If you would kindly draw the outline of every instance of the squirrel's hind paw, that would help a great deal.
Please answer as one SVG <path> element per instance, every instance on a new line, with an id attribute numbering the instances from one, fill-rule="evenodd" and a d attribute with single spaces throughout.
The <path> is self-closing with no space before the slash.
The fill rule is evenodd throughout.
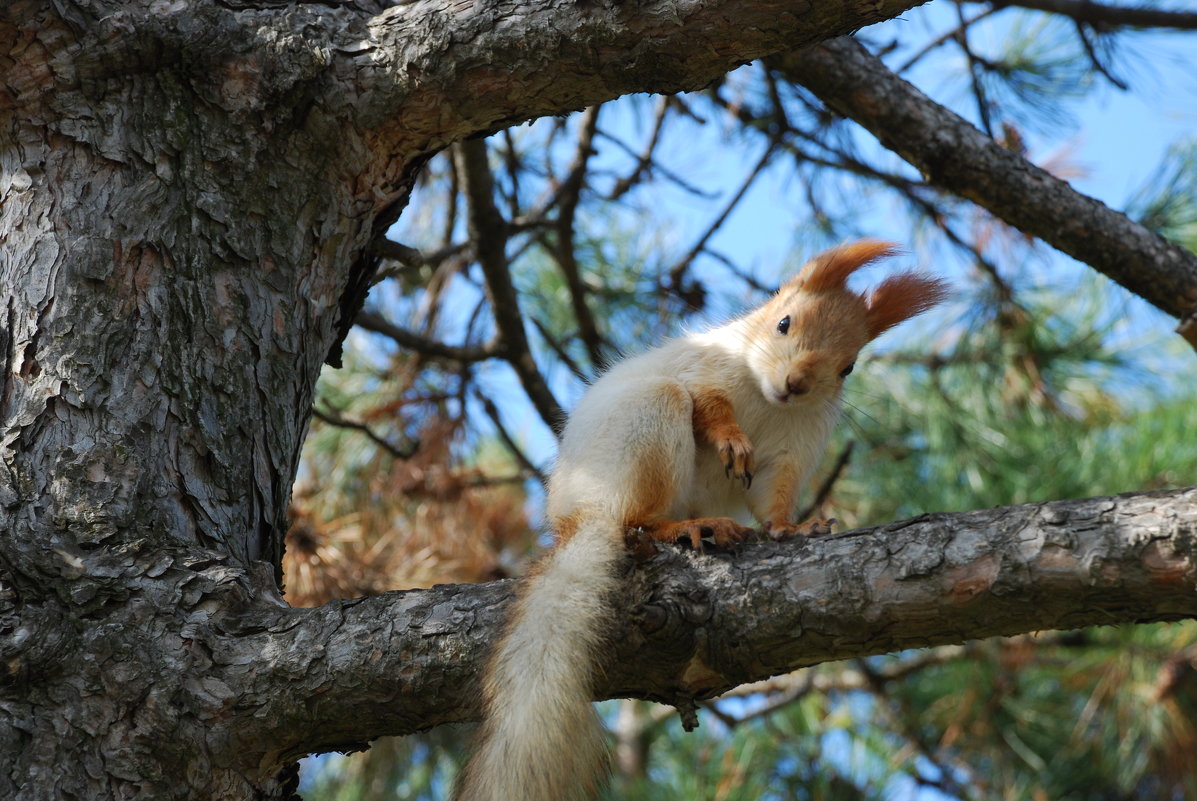
<path id="1" fill-rule="evenodd" d="M 833 518 L 822 519 L 818 518 L 813 518 L 803 523 L 797 524 L 786 522 L 775 523 L 770 521 L 765 524 L 765 532 L 773 541 L 781 541 L 798 537 L 812 537 L 830 534 L 834 525 L 837 521 Z"/>
<path id="2" fill-rule="evenodd" d="M 741 525 L 729 518 L 695 518 L 666 524 L 649 532 L 656 539 L 669 542 L 686 541 L 696 550 L 703 550 L 704 541 L 712 542 L 717 549 L 727 549 L 752 537 L 756 532 L 752 529 Z"/>

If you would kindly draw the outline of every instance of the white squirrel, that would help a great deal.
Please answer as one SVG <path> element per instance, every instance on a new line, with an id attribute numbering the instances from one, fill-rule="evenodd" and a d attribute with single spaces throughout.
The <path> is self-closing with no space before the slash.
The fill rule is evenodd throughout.
<path id="1" fill-rule="evenodd" d="M 914 273 L 893 275 L 865 296 L 846 288 L 846 278 L 858 268 L 895 252 L 891 244 L 865 240 L 825 252 L 808 263 L 765 304 L 742 317 L 708 331 L 685 335 L 613 366 L 588 389 L 567 421 L 548 486 L 547 514 L 557 543 L 522 579 L 503 634 L 492 655 L 484 679 L 485 712 L 473 753 L 453 796 L 461 801 L 562 801 L 588 798 L 597 791 L 607 761 L 602 731 L 591 703 L 597 651 L 612 613 L 606 599 L 619 588 L 618 566 L 626 551 L 625 532 L 633 528 L 661 541 L 689 540 L 696 549 L 705 535 L 724 548 L 754 533 L 731 518 L 750 513 L 774 540 L 827 532 L 828 521 L 794 522 L 800 490 L 821 458 L 840 410 L 843 383 L 863 346 L 888 329 L 940 302 L 947 292 L 942 280 Z"/>

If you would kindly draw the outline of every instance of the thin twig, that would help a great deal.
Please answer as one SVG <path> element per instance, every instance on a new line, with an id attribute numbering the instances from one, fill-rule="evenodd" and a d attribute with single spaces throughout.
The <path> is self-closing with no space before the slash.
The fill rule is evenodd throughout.
<path id="1" fill-rule="evenodd" d="M 497 434 L 520 465 L 528 474 L 535 477 L 543 484 L 547 481 L 547 477 L 527 456 L 507 430 L 496 406 L 490 398 L 476 391 L 474 396 L 482 405 L 495 427 Z"/>
<path id="2" fill-rule="evenodd" d="M 507 231 L 506 224 L 494 203 L 494 192 L 486 145 L 482 139 L 462 141 L 456 146 L 469 202 L 469 226 L 477 257 L 485 279 L 487 296 L 502 342 L 502 355 L 512 367 L 537 412 L 555 434 L 560 435 L 564 424 L 565 414 L 539 371 L 531 354 L 518 299 L 511 277 L 506 251 Z"/>
<path id="3" fill-rule="evenodd" d="M 908 70 L 923 58 L 934 50 L 950 41 L 956 40 L 960 34 L 962 28 L 966 28 L 981 20 L 1002 10 L 1005 6 L 999 5 L 994 5 L 967 19 L 957 26 L 931 41 L 900 66 L 896 68 L 895 72 L 900 74 Z"/>
<path id="4" fill-rule="evenodd" d="M 530 317 L 532 324 L 536 327 L 542 338 L 549 347 L 576 377 L 584 381 L 591 381 L 591 376 L 587 375 L 565 349 L 563 345 L 553 336 L 545 324 L 535 317 Z M 603 365 L 596 365 L 597 369 Z"/>
<path id="5" fill-rule="evenodd" d="M 682 277 L 691 263 L 705 248 L 707 242 L 719 229 L 742 199 L 774 154 L 776 147 L 776 140 L 771 140 L 764 152 L 728 202 L 684 257 L 670 269 L 668 276 L 668 287 L 680 292 Z"/>
<path id="6" fill-rule="evenodd" d="M 468 346 L 454 346 L 429 339 L 392 323 L 377 313 L 362 310 L 355 319 L 355 323 L 366 330 L 387 336 L 401 346 L 417 352 L 426 357 L 444 359 L 467 363 L 476 362 L 501 356 L 502 352 L 497 341 L 492 341 L 483 345 Z"/>
<path id="7" fill-rule="evenodd" d="M 323 411 L 313 404 L 312 411 L 313 416 L 330 425 L 362 432 L 371 440 L 397 459 L 404 460 L 410 459 L 419 447 L 419 442 L 412 442 L 407 449 L 396 446 L 374 431 L 364 423 L 348 420 L 335 410 Z"/>
<path id="8" fill-rule="evenodd" d="M 578 332 L 592 364 L 596 367 L 604 362 L 604 347 L 596 322 L 587 302 L 587 290 L 582 280 L 575 252 L 574 222 L 585 180 L 587 163 L 594 152 L 593 140 L 597 129 L 600 106 L 593 106 L 585 112 L 582 118 L 574 160 L 561 187 L 556 228 L 556 242 L 552 252 L 566 280 L 573 312 L 578 325 Z"/>
<path id="9" fill-rule="evenodd" d="M 676 185 L 688 193 L 703 199 L 712 199 L 717 197 L 717 193 L 701 189 L 686 180 L 676 173 L 653 160 L 650 165 L 651 169 Z M 599 129 L 595 135 L 611 142 L 633 158 L 639 157 L 635 150 L 618 138 Z"/>
<path id="10" fill-rule="evenodd" d="M 814 496 L 811 502 L 798 516 L 798 520 L 806 520 L 826 502 L 835 484 L 841 476 L 848 464 L 855 446 L 855 440 L 849 440 L 839 454 L 831 472 L 827 475 Z"/>
<path id="11" fill-rule="evenodd" d="M 980 58 L 973 52 L 968 39 L 968 29 L 964 15 L 962 3 L 956 2 L 956 8 L 958 19 L 960 24 L 956 30 L 955 40 L 965 55 L 968 63 L 972 91 L 975 99 L 980 123 L 982 130 L 992 138 L 994 138 L 989 104 L 982 81 L 983 71 L 984 66 Z"/>
<path id="12" fill-rule="evenodd" d="M 666 120 L 668 111 L 671 106 L 671 97 L 666 94 L 658 98 L 650 135 L 647 143 L 642 151 L 632 172 L 617 181 L 608 196 L 608 200 L 616 201 L 640 181 L 642 176 L 651 171 L 653 163 L 653 156 Z"/>
<path id="13" fill-rule="evenodd" d="M 1090 61 L 1094 68 L 1112 84 L 1122 91 L 1126 91 L 1130 88 L 1127 83 L 1116 77 L 1107 69 L 1096 52 L 1096 48 L 1087 31 L 1087 23 L 1080 20 L 1074 20 L 1075 27 L 1079 38 Z"/>

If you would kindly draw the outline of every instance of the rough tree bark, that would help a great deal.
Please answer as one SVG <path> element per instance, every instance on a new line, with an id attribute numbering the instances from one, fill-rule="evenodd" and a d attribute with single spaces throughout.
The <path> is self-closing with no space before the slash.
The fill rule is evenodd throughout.
<path id="1" fill-rule="evenodd" d="M 388 8 L 376 2 L 9 0 L 0 10 L 0 336 L 0 796 L 22 798 L 281 798 L 290 791 L 287 763 L 302 753 L 469 717 L 473 669 L 508 587 L 459 587 L 292 610 L 277 595 L 277 574 L 288 496 L 321 362 L 333 360 L 376 268 L 374 245 L 402 208 L 423 161 L 447 143 L 515 121 L 571 110 L 627 92 L 694 90 L 740 62 L 834 36 L 902 12 L 915 1 L 677 0 L 624 4 L 423 0 Z M 955 564 L 948 521 L 917 524 L 879 540 L 845 538 L 808 546 L 801 573 L 790 574 L 785 549 L 762 545 L 734 559 L 665 554 L 629 578 L 644 654 L 623 654 L 640 673 L 614 673 L 605 691 L 676 700 L 810 661 L 910 643 L 1095 620 L 1155 619 L 1195 613 L 1174 594 L 1144 597 L 1143 586 L 1192 592 L 1192 496 L 1150 499 L 1163 512 L 1132 513 L 1113 501 L 1096 517 L 1053 523 L 1046 575 L 1018 567 L 1026 532 L 998 536 L 986 569 L 936 572 Z M 971 610 L 1020 605 L 1004 591 L 1016 577 L 1067 574 L 1092 589 L 1051 618 L 937 619 L 916 631 L 897 617 L 837 634 L 818 611 L 848 565 L 883 565 L 885 556 L 906 572 L 868 575 L 930 617 L 940 605 L 931 589 L 946 587 Z M 737 604 L 670 601 L 670 586 L 778 580 L 800 574 L 775 596 L 798 620 L 729 648 L 711 646 Z M 1095 520 L 1127 541 L 1092 573 Z M 881 561 L 836 561 L 852 547 L 863 547 Z"/>

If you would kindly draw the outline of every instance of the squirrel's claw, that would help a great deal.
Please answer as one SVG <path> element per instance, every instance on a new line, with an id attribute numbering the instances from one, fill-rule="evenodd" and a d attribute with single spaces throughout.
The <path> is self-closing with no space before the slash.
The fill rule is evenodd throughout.
<path id="1" fill-rule="evenodd" d="M 747 437 L 739 427 L 732 425 L 716 443 L 720 458 L 725 468 L 725 476 L 740 480 L 746 490 L 750 487 L 755 469 L 755 463 L 752 444 Z"/>

